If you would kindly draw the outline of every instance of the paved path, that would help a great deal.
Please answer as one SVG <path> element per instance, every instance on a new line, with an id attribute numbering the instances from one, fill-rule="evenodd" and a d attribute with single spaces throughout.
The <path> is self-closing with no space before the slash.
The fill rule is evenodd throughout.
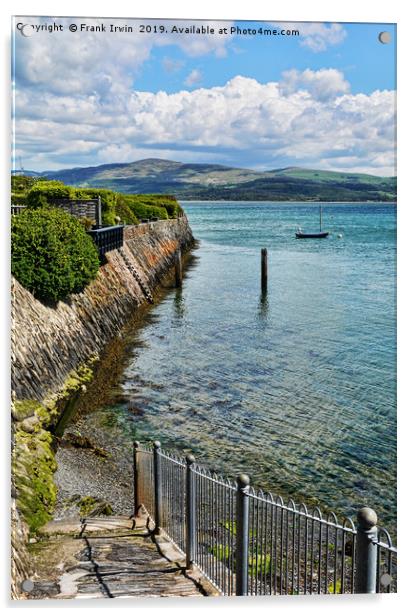
<path id="1" fill-rule="evenodd" d="M 214 593 L 197 573 L 187 574 L 183 567 L 182 554 L 175 549 L 169 541 L 161 536 L 154 541 L 147 526 L 147 518 L 143 517 L 132 520 L 126 517 L 87 518 L 83 523 L 72 519 L 48 524 L 45 529 L 46 537 L 30 547 L 35 567 L 34 588 L 26 598 L 52 598 L 56 599 L 73 598 L 81 599 L 92 598 L 165 597 L 201 596 Z"/>

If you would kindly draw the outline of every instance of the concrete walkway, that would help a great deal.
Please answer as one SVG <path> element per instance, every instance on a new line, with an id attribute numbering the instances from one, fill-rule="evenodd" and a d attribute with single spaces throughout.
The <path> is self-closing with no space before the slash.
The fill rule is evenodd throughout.
<path id="1" fill-rule="evenodd" d="M 81 522 L 77 520 L 66 520 L 49 523 L 44 530 L 44 539 L 30 546 L 36 574 L 32 579 L 35 588 L 26 594 L 27 599 L 46 598 L 63 599 L 155 597 L 182 597 L 218 594 L 196 570 L 188 574 L 183 567 L 183 555 L 162 535 L 154 539 L 149 528 L 148 518 L 144 516 L 134 519 L 123 517 L 89 518 Z"/>

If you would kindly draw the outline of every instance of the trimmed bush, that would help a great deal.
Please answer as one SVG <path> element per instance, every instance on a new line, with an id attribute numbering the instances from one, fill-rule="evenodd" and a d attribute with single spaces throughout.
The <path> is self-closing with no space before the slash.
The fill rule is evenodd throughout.
<path id="1" fill-rule="evenodd" d="M 32 209 L 43 207 L 49 203 L 52 199 L 68 199 L 73 198 L 73 189 L 69 186 L 65 186 L 62 182 L 51 180 L 52 181 L 38 182 L 32 187 L 27 194 L 27 205 Z"/>
<path id="2" fill-rule="evenodd" d="M 118 195 L 116 206 L 116 213 L 124 224 L 131 225 L 138 224 L 139 220 L 125 201 L 122 195 Z"/>
<path id="3" fill-rule="evenodd" d="M 165 209 L 168 215 L 168 217 L 173 218 L 178 216 L 182 212 L 182 208 L 175 198 L 175 197 L 168 195 L 142 194 L 135 195 L 125 195 L 135 203 L 139 203 L 141 205 L 152 207 L 160 207 Z"/>
<path id="4" fill-rule="evenodd" d="M 12 260 L 12 273 L 23 286 L 39 299 L 55 302 L 66 297 L 71 293 L 80 292 L 92 280 L 96 277 L 99 267 L 98 253 L 93 241 L 87 234 L 81 223 L 76 219 L 62 210 L 49 208 L 29 209 L 18 216 L 12 217 L 11 230 Z"/>
<path id="5" fill-rule="evenodd" d="M 127 195 L 123 195 L 123 199 L 138 220 L 154 217 L 162 219 L 168 219 L 168 214 L 165 208 L 163 207 L 148 204 L 148 200 L 145 199 L 145 196 L 139 195 Z"/>

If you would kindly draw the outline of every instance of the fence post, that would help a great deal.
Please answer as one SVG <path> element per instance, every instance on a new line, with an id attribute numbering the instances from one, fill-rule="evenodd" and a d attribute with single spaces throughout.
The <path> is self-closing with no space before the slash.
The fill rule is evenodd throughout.
<path id="1" fill-rule="evenodd" d="M 243 596 L 248 594 L 248 551 L 249 529 L 249 491 L 250 479 L 248 475 L 244 474 L 240 474 L 237 478 L 236 509 L 236 552 L 235 556 L 236 564 L 236 596 Z"/>
<path id="2" fill-rule="evenodd" d="M 186 456 L 186 569 L 192 569 L 194 560 L 196 533 L 196 509 L 194 483 L 194 474 L 192 469 L 195 459 L 193 455 L 190 454 Z"/>
<path id="3" fill-rule="evenodd" d="M 357 518 L 358 523 L 357 527 L 356 544 L 356 568 L 355 593 L 376 593 L 377 555 L 377 547 L 376 542 L 378 538 L 377 517 L 375 511 L 367 507 L 364 507 L 358 511 Z"/>
<path id="4" fill-rule="evenodd" d="M 159 441 L 155 441 L 153 444 L 153 452 L 154 460 L 153 464 L 154 480 L 154 509 L 155 525 L 154 532 L 156 535 L 160 534 L 161 522 L 162 493 L 162 482 L 160 462 L 160 451 L 161 445 Z"/>
<path id="5" fill-rule="evenodd" d="M 134 517 L 138 517 L 140 506 L 141 508 L 141 500 L 139 492 L 139 442 L 134 441 L 133 446 L 133 474 L 134 496 Z"/>

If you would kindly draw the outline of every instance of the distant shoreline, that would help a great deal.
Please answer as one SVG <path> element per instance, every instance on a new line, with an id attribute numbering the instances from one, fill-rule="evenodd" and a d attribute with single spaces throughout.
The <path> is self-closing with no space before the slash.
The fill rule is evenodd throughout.
<path id="1" fill-rule="evenodd" d="M 356 204 L 375 205 L 379 204 L 386 205 L 397 205 L 397 200 L 393 201 L 322 201 L 315 200 L 303 201 L 290 201 L 268 200 L 251 200 L 211 199 L 207 200 L 199 199 L 181 199 L 177 196 L 177 200 L 181 203 L 199 202 L 200 203 L 212 203 L 216 202 L 227 203 L 268 203 L 291 204 L 307 204 L 311 203 L 324 204 Z"/>

